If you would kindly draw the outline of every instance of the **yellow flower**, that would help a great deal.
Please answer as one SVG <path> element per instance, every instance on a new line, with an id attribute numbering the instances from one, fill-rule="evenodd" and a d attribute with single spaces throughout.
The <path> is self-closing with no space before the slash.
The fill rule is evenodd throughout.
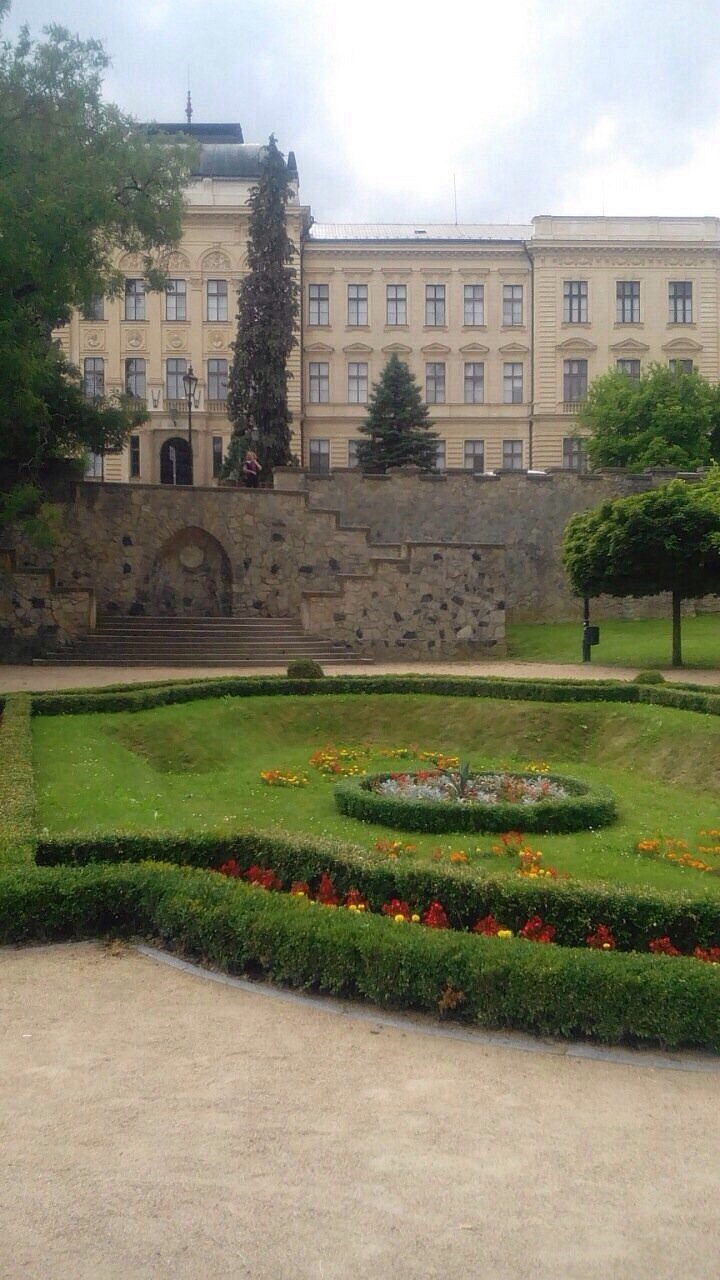
<path id="1" fill-rule="evenodd" d="M 512 937 L 512 931 L 508 929 L 498 929 L 496 936 L 504 939 Z"/>
<path id="2" fill-rule="evenodd" d="M 414 923 L 418 923 L 420 920 L 420 916 L 417 914 L 413 914 L 411 917 L 411 921 Z"/>
<path id="3" fill-rule="evenodd" d="M 394 919 L 395 923 L 405 923 L 406 919 L 404 915 L 400 914 L 395 914 Z"/>

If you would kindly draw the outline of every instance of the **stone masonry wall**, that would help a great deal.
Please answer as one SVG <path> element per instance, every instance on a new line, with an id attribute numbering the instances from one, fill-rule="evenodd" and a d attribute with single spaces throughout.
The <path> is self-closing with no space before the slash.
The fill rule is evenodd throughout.
<path id="1" fill-rule="evenodd" d="M 94 600 L 92 591 L 79 589 L 71 590 L 57 589 L 51 572 L 16 572 L 9 563 L 4 567 L 0 566 L 0 661 L 12 661 L 40 655 L 49 644 L 63 646 L 88 632 L 94 623 Z"/>

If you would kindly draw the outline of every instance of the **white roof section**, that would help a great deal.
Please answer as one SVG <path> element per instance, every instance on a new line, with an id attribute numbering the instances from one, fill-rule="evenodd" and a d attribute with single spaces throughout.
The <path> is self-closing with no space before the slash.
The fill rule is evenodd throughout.
<path id="1" fill-rule="evenodd" d="M 319 241 L 403 241 L 407 242 L 460 241 L 508 241 L 521 242 L 532 237 L 533 226 L 522 224 L 460 224 L 430 223 L 419 221 L 414 223 L 397 224 L 393 223 L 368 224 L 338 223 L 313 223 L 309 231 L 309 239 Z"/>

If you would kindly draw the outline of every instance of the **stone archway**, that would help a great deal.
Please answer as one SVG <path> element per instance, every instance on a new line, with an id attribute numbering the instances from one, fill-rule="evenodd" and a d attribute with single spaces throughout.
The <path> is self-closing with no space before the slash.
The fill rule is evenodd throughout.
<path id="1" fill-rule="evenodd" d="M 160 448 L 160 480 L 162 484 L 189 486 L 193 485 L 193 460 L 188 441 L 178 436 L 165 441 Z"/>
<path id="2" fill-rule="evenodd" d="M 174 535 L 163 544 L 156 555 L 150 574 L 148 586 L 148 613 L 170 617 L 232 616 L 232 571 L 228 555 L 218 540 L 200 528 L 187 527 Z"/>

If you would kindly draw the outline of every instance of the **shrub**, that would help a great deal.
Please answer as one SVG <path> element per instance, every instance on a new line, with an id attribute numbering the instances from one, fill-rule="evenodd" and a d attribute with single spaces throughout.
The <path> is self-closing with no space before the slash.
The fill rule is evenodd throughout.
<path id="1" fill-rule="evenodd" d="M 323 670 L 320 664 L 314 660 L 309 658 L 298 658 L 290 661 L 287 668 L 287 675 L 289 679 L 313 680 L 323 678 L 324 674 Z"/>
<path id="2" fill-rule="evenodd" d="M 35 809 L 32 760 L 30 698 L 25 693 L 6 697 L 0 723 L 0 867 L 32 861 L 34 849 L 34 813 Z"/>
<path id="3" fill-rule="evenodd" d="M 660 671 L 652 670 L 638 672 L 633 679 L 633 683 L 645 685 L 656 685 L 665 683 L 665 678 Z"/>

